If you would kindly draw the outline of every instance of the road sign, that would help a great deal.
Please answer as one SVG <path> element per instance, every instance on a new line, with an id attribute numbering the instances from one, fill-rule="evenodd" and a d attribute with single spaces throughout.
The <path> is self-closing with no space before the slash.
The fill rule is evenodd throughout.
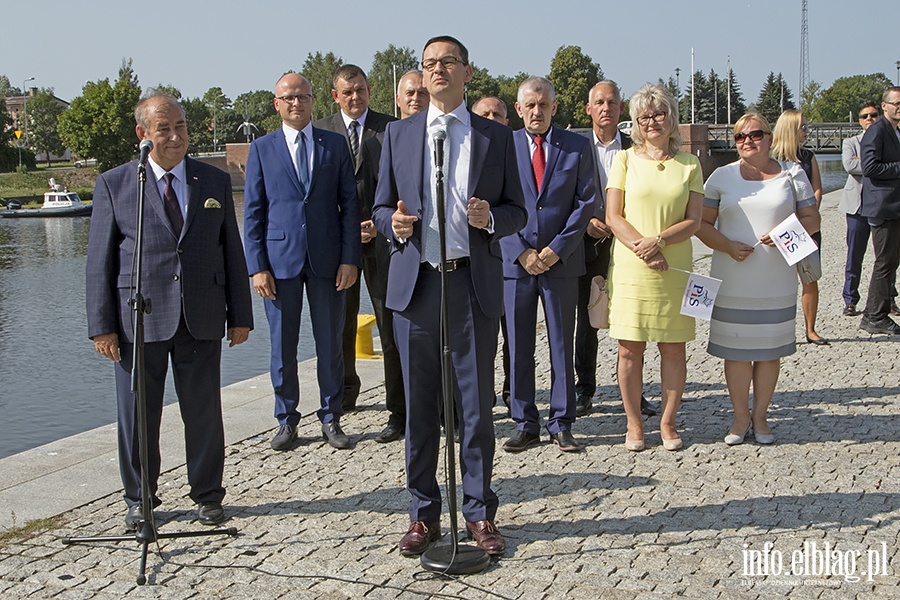
<path id="1" fill-rule="evenodd" d="M 21 130 L 17 129 L 14 131 L 16 138 L 16 139 L 20 139 L 22 132 Z"/>

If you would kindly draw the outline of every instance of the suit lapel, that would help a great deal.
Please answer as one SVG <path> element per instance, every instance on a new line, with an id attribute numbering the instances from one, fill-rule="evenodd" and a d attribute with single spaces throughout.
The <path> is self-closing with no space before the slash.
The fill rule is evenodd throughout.
<path id="1" fill-rule="evenodd" d="M 529 198 L 536 199 L 538 195 L 530 155 L 529 139 L 524 129 L 514 132 L 514 141 L 516 148 L 517 161 L 520 174 L 520 181 L 524 181 L 524 185 L 523 189 Z"/>
<path id="2" fill-rule="evenodd" d="M 199 176 L 199 170 L 195 162 L 191 158 L 186 158 L 185 168 L 186 186 L 188 197 L 185 223 L 182 232 L 182 236 L 188 230 L 197 210 L 200 201 L 201 183 Z"/>
<path id="3" fill-rule="evenodd" d="M 178 236 L 171 224 L 165 209 L 165 205 L 159 192 L 158 181 L 152 169 L 147 168 L 148 176 L 145 186 L 145 202 L 158 216 L 168 230 L 177 238 Z"/>
<path id="4" fill-rule="evenodd" d="M 547 144 L 547 156 L 546 163 L 541 190 L 541 196 L 549 186 L 549 180 L 552 176 L 553 171 L 560 155 L 561 139 L 559 133 L 551 136 L 551 142 Z"/>
<path id="5" fill-rule="evenodd" d="M 422 200 L 424 196 L 424 164 L 424 153 L 426 129 L 426 110 L 407 119 L 398 122 L 397 128 L 403 127 L 402 136 L 399 132 L 396 138 L 399 147 L 391 149 L 395 156 L 409 156 L 409 161 L 404 167 L 410 171 L 409 176 L 414 183 L 416 192 L 415 197 L 410 199 L 402 198 L 412 212 L 423 209 Z"/>
<path id="6" fill-rule="evenodd" d="M 470 113 L 470 117 L 472 137 L 472 144 L 470 162 L 470 174 L 468 184 L 467 193 L 470 197 L 475 195 L 483 165 L 488 153 L 488 149 L 490 145 L 490 137 L 485 123 L 481 122 L 480 118 Z"/>
<path id="7" fill-rule="evenodd" d="M 274 135 L 271 139 L 273 146 L 273 151 L 280 159 L 285 172 L 289 174 L 288 178 L 294 186 L 298 197 L 301 193 L 298 175 L 291 156 L 288 149 L 283 129 L 280 127 L 274 131 Z"/>

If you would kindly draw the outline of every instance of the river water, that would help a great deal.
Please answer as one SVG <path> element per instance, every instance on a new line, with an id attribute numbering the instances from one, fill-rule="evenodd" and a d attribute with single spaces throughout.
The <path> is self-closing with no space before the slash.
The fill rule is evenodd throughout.
<path id="1" fill-rule="evenodd" d="M 112 363 L 95 352 L 87 336 L 84 275 L 90 219 L 82 218 L 0 219 L 0 458 L 115 421 L 116 411 Z M 223 347 L 222 382 L 224 386 L 268 372 L 269 356 L 268 328 L 261 299 L 253 294 L 255 327 L 247 343 L 233 348 Z M 825 192 L 843 187 L 846 175 L 837 156 L 820 156 Z M 300 352 L 301 361 L 314 356 L 308 311 L 304 311 Z M 242 221 L 243 197 L 236 195 L 237 218 Z M 174 401 L 175 397 L 170 375 L 166 394 L 167 402 Z M 363 291 L 362 312 L 372 311 Z M 260 430 L 273 423 L 260 423 Z"/>

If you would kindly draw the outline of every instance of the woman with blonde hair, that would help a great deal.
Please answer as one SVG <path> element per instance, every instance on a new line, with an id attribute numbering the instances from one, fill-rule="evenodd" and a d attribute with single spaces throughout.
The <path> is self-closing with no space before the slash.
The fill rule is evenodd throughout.
<path id="1" fill-rule="evenodd" d="M 630 112 L 635 125 L 632 131 L 633 148 L 618 153 L 614 159 L 607 187 L 607 222 L 615 236 L 609 276 L 610 312 L 610 337 L 618 340 L 618 379 L 627 418 L 626 450 L 639 451 L 645 447 L 640 405 L 643 382 L 642 376 L 643 358 L 647 342 L 656 342 L 660 353 L 662 412 L 659 430 L 665 450 L 679 450 L 683 444 L 676 428 L 675 420 L 686 382 L 686 342 L 695 339 L 694 319 L 680 314 L 680 306 L 687 275 L 670 269 L 690 270 L 692 261 L 691 237 L 700 227 L 703 192 L 702 172 L 698 159 L 691 154 L 680 151 L 681 140 L 678 129 L 677 100 L 662 85 L 647 84 L 630 98 Z"/>
<path id="2" fill-rule="evenodd" d="M 790 163 L 782 164 L 770 157 L 772 134 L 767 120 L 761 114 L 749 113 L 739 118 L 733 129 L 739 160 L 715 170 L 707 180 L 702 221 L 697 237 L 713 250 L 711 276 L 722 279 L 711 320 L 707 352 L 724 360 L 724 373 L 734 412 L 733 424 L 724 440 L 727 445 L 739 445 L 751 430 L 759 444 L 771 444 L 776 440 L 767 422 L 767 411 L 777 383 L 781 358 L 794 353 L 796 348 L 795 329 L 797 278 L 796 268 L 788 265 L 767 233 L 794 212 L 806 229 L 819 229 L 819 219 L 814 192 L 800 165 Z M 751 384 L 753 392 L 752 411 L 750 405 Z"/>
<path id="3" fill-rule="evenodd" d="M 777 160 L 798 163 L 805 173 L 815 192 L 817 213 L 822 200 L 822 182 L 818 164 L 813 152 L 801 146 L 807 139 L 807 122 L 801 111 L 790 109 L 783 112 L 778 118 L 773 133 L 771 156 Z M 801 305 L 804 314 L 806 337 L 808 343 L 818 346 L 830 344 L 815 331 L 819 294 L 817 282 L 802 283 Z M 814 231 L 809 231 L 821 254 L 821 234 L 818 228 Z"/>

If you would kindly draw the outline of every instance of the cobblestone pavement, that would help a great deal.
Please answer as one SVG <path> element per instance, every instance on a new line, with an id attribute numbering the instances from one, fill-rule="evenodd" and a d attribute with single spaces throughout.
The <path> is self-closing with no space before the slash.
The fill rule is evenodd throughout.
<path id="1" fill-rule="evenodd" d="M 344 429 L 357 440 L 355 450 L 337 451 L 324 444 L 314 419 L 302 422 L 300 446 L 288 453 L 271 451 L 268 430 L 228 448 L 226 474 L 228 522 L 240 535 L 162 540 L 148 559 L 148 586 L 135 585 L 140 547 L 133 543 L 63 546 L 64 535 L 121 535 L 124 506 L 116 493 L 69 512 L 50 530 L 0 544 L 0 598 L 113 598 L 376 598 L 458 597 L 463 598 L 758 598 L 900 598 L 900 459 L 900 387 L 896 369 L 898 342 L 857 330 L 858 319 L 840 316 L 844 221 L 830 201 L 824 210 L 824 266 L 818 331 L 833 343 L 824 348 L 803 344 L 784 363 L 769 418 L 779 442 L 767 448 L 753 443 L 728 448 L 722 441 L 732 417 L 720 361 L 705 354 L 706 324 L 698 321 L 697 341 L 689 344 L 688 385 L 678 421 L 686 447 L 682 452 L 664 452 L 659 441 L 658 416 L 647 419 L 648 450 L 634 455 L 623 450 L 625 420 L 613 380 L 614 342 L 602 339 L 598 395 L 593 413 L 575 423 L 574 432 L 587 448 L 577 455 L 563 454 L 548 442 L 520 454 L 497 453 L 494 486 L 501 500 L 497 523 L 509 543 L 506 555 L 481 574 L 456 580 L 438 579 L 423 571 L 417 560 L 400 557 L 395 546 L 407 527 L 403 444 L 376 444 L 373 438 L 386 421 L 379 386 L 361 398 L 362 410 L 344 418 Z M 163 531 L 196 530 L 183 467 L 162 474 L 160 482 L 164 504 L 156 515 Z M 549 364 L 545 347 L 536 354 L 542 415 L 547 415 Z M 657 352 L 650 348 L 645 369 L 645 390 L 652 400 L 659 398 Z M 494 409 L 498 443 L 514 431 L 504 409 Z M 708 273 L 708 258 L 697 261 L 696 271 Z M 444 515 L 443 542 L 447 543 L 449 519 Z"/>

